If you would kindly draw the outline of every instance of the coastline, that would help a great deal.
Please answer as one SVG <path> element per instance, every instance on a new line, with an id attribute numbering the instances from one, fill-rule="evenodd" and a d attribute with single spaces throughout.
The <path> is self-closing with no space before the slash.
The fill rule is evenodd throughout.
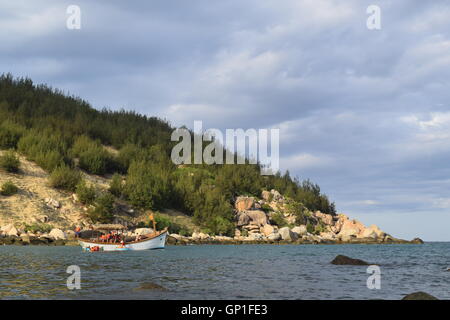
<path id="1" fill-rule="evenodd" d="M 168 235 L 166 242 L 166 246 L 208 245 L 340 245 L 344 244 L 348 245 L 355 244 L 387 244 L 422 244 L 425 242 L 418 238 L 412 240 L 394 239 L 387 241 L 383 241 L 371 239 L 360 239 L 356 238 L 349 241 L 331 240 L 326 240 L 324 239 L 318 240 L 298 239 L 294 241 L 286 240 L 247 240 L 225 239 L 189 239 L 188 237 L 178 238 Z M 74 239 L 67 240 L 46 238 L 35 238 L 25 239 L 20 237 L 9 236 L 0 238 L 0 245 L 33 246 L 79 246 L 78 240 Z"/>

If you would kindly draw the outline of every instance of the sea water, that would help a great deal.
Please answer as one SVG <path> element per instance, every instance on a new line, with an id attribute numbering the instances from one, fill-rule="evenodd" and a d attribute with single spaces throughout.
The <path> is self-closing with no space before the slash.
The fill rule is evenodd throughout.
<path id="1" fill-rule="evenodd" d="M 12 246 L 0 246 L 0 298 L 5 299 L 401 299 L 404 295 L 421 290 L 442 299 L 450 299 L 450 272 L 445 270 L 450 267 L 450 243 L 436 243 L 400 245 L 396 244 L 372 245 L 214 245 L 168 246 L 164 249 L 138 252 L 82 252 L 80 247 Z M 367 266 L 343 266 L 330 263 L 338 253 L 380 265 L 380 288 L 368 288 L 367 281 L 372 274 L 368 273 Z M 69 290 L 66 280 L 73 275 L 67 272 L 69 266 L 78 266 L 80 271 L 80 289 Z"/>

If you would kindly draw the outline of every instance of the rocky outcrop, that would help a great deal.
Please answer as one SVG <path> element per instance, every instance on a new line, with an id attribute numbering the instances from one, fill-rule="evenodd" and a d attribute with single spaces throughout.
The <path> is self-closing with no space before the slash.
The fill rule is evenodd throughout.
<path id="1" fill-rule="evenodd" d="M 369 263 L 359 259 L 354 259 L 347 256 L 341 255 L 337 255 L 336 258 L 331 261 L 331 264 L 338 265 L 369 265 Z"/>
<path id="2" fill-rule="evenodd" d="M 248 210 L 254 207 L 255 201 L 254 197 L 250 197 L 240 196 L 242 197 L 238 197 L 235 201 L 235 209 L 239 212 Z"/>
<path id="3" fill-rule="evenodd" d="M 261 210 L 247 210 L 245 211 L 239 212 L 237 216 L 237 225 L 240 226 L 251 224 L 260 227 L 262 227 L 268 223 L 268 221 L 267 216 L 265 212 Z"/>
<path id="4" fill-rule="evenodd" d="M 411 240 L 411 243 L 416 244 L 423 244 L 424 242 L 422 239 L 418 238 L 413 238 L 415 239 Z"/>
<path id="5" fill-rule="evenodd" d="M 415 239 L 411 242 L 395 238 L 387 234 L 375 225 L 367 227 L 358 220 L 350 219 L 344 214 L 333 215 L 320 212 L 321 211 L 310 212 L 300 204 L 282 195 L 276 190 L 262 191 L 261 198 L 244 196 L 237 197 L 235 203 L 236 219 L 236 230 L 234 239 L 238 240 L 260 238 L 259 233 L 266 240 L 271 241 L 279 237 L 284 241 L 294 241 L 298 243 L 411 243 L 421 243 L 421 239 Z M 279 230 L 276 224 L 287 226 Z M 280 235 L 272 235 L 276 233 Z"/>

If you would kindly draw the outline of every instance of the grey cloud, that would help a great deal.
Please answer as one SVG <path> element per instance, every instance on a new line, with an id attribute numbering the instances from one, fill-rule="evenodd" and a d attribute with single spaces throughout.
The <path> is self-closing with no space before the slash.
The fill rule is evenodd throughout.
<path id="1" fill-rule="evenodd" d="M 204 120 L 204 127 L 231 128 L 281 127 L 281 156 L 293 175 L 312 178 L 336 201 L 338 209 L 346 211 L 368 223 L 379 223 L 381 227 L 399 235 L 417 235 L 430 239 L 450 239 L 443 231 L 431 232 L 433 218 L 450 224 L 449 210 L 446 206 L 450 169 L 448 164 L 449 146 L 444 140 L 450 129 L 447 124 L 424 128 L 403 119 L 415 116 L 424 122 L 437 112 L 448 113 L 450 97 L 450 9 L 447 1 L 377 1 L 382 10 L 382 30 L 370 31 L 366 29 L 366 8 L 373 1 L 274 1 L 161 1 L 109 2 L 76 1 L 82 10 L 82 30 L 72 31 L 65 29 L 66 8 L 72 1 L 0 2 L 0 69 L 18 76 L 28 75 L 38 82 L 44 82 L 87 99 L 96 107 L 127 108 L 166 118 L 174 124 L 192 126 L 194 120 Z M 404 232 L 400 219 L 409 219 L 410 230 Z M 424 225 L 424 216 L 431 218 Z"/>

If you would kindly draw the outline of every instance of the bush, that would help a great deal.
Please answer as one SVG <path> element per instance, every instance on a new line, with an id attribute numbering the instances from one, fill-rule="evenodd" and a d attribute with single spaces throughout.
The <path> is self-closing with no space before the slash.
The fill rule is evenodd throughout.
<path id="1" fill-rule="evenodd" d="M 93 204 L 97 196 L 95 187 L 91 186 L 87 186 L 84 180 L 83 179 L 76 187 L 76 194 L 78 198 L 81 203 L 86 205 Z"/>
<path id="2" fill-rule="evenodd" d="M 48 172 L 53 172 L 56 168 L 69 163 L 69 161 L 66 157 L 67 149 L 67 144 L 63 137 L 55 133 L 43 132 L 36 130 L 31 130 L 18 141 L 18 150 L 22 153 L 26 155 L 28 159 L 37 163 L 42 168 Z"/>
<path id="3" fill-rule="evenodd" d="M 19 140 L 25 131 L 25 128 L 15 123 L 7 121 L 4 121 L 0 126 L 0 148 L 5 149 L 16 148 Z"/>
<path id="4" fill-rule="evenodd" d="M 154 216 L 156 228 L 158 230 L 162 230 L 166 228 L 168 228 L 169 233 L 174 233 L 179 234 L 183 236 L 185 236 L 189 235 L 189 231 L 187 230 L 182 226 L 177 223 L 171 221 L 171 219 L 165 216 L 156 213 Z M 153 228 L 153 222 L 149 220 L 146 222 L 140 222 L 137 227 L 144 227 Z"/>
<path id="5" fill-rule="evenodd" d="M 315 229 L 314 225 L 308 222 L 306 226 L 307 232 L 312 234 L 315 233 Z"/>
<path id="6" fill-rule="evenodd" d="M 13 151 L 9 151 L 4 154 L 5 155 L 0 156 L 0 167 L 8 172 L 10 172 L 15 173 L 19 171 L 20 167 L 20 161 L 19 159 Z"/>
<path id="7" fill-rule="evenodd" d="M 282 227 L 287 226 L 287 223 L 284 218 L 282 214 L 278 212 L 271 215 L 271 219 L 274 224 L 281 228 Z"/>
<path id="8" fill-rule="evenodd" d="M 121 175 L 117 174 L 114 174 L 110 183 L 109 190 L 112 194 L 119 198 L 122 196 L 123 190 L 122 178 Z"/>
<path id="9" fill-rule="evenodd" d="M 16 194 L 18 191 L 18 187 L 11 182 L 9 180 L 2 185 L 0 192 L 1 195 L 6 196 L 10 196 Z"/>
<path id="10" fill-rule="evenodd" d="M 138 162 L 133 162 L 130 166 L 124 192 L 130 203 L 137 208 L 148 209 L 160 209 L 165 207 L 169 202 L 169 196 L 171 195 L 170 180 L 170 174 L 164 168 L 149 162 L 140 161 Z"/>
<path id="11" fill-rule="evenodd" d="M 48 233 L 54 228 L 51 225 L 43 223 L 35 223 L 31 225 L 25 225 L 24 230 L 27 232 L 35 233 L 39 232 L 44 233 Z"/>
<path id="12" fill-rule="evenodd" d="M 103 147 L 99 142 L 91 140 L 91 139 L 85 136 L 79 136 L 75 142 L 71 150 L 71 155 L 79 158 L 79 167 L 88 172 L 93 174 L 102 175 L 110 171 L 114 166 L 114 161 L 111 155 Z"/>
<path id="13" fill-rule="evenodd" d="M 98 197 L 95 202 L 94 207 L 88 211 L 88 216 L 93 223 L 111 223 L 114 217 L 113 213 L 114 207 L 114 202 L 115 200 L 113 195 L 109 193 L 105 193 Z"/>
<path id="14" fill-rule="evenodd" d="M 71 168 L 67 166 L 63 165 L 55 169 L 50 176 L 50 186 L 54 188 L 70 191 L 75 191 L 77 186 L 80 182 L 82 178 L 80 172 Z"/>

